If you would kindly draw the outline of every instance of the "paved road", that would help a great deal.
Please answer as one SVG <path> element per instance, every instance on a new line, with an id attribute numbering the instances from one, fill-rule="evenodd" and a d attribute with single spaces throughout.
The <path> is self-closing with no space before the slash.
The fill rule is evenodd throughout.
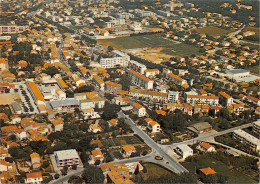
<path id="1" fill-rule="evenodd" d="M 78 176 L 82 174 L 84 170 L 84 168 L 79 168 L 75 171 L 71 171 L 65 176 L 63 176 L 56 180 L 51 181 L 50 184 L 60 184 L 64 182 L 67 182 L 71 176 L 76 175 L 74 176 Z"/>
<path id="2" fill-rule="evenodd" d="M 128 119 L 129 124 L 132 128 L 134 132 L 140 136 L 144 141 L 146 144 L 152 148 L 153 153 L 157 153 L 155 154 L 162 156 L 165 163 L 168 162 L 168 165 L 164 164 L 164 166 L 176 173 L 188 172 L 189 171 L 185 168 L 178 162 L 168 155 L 168 153 L 164 150 L 156 143 L 144 132 L 139 128 L 137 127 L 133 121 L 133 120 L 128 117 L 122 112 L 122 111 L 118 113 L 119 116 L 124 118 Z"/>

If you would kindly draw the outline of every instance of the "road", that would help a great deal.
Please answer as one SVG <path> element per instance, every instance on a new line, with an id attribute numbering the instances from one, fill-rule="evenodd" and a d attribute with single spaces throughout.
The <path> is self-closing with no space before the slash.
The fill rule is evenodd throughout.
<path id="1" fill-rule="evenodd" d="M 62 176 L 56 180 L 52 180 L 52 181 L 48 183 L 52 184 L 60 184 L 64 182 L 67 182 L 71 176 L 76 175 L 74 176 L 78 176 L 82 174 L 84 170 L 84 168 L 79 168 L 75 171 L 69 171 L 69 172 L 66 176 Z"/>
<path id="2" fill-rule="evenodd" d="M 166 151 L 159 146 L 162 146 L 158 144 L 152 139 L 144 132 L 138 127 L 136 125 L 133 121 L 133 120 L 128 117 L 121 111 L 117 114 L 121 117 L 128 119 L 129 125 L 132 127 L 133 131 L 141 137 L 147 145 L 151 147 L 154 154 L 155 153 L 157 155 L 162 156 L 165 163 L 164 166 L 176 173 L 189 172 L 186 168 L 183 167 L 180 163 L 175 160 L 170 156 L 168 154 Z M 168 163 L 166 166 L 166 162 L 168 162 Z"/>

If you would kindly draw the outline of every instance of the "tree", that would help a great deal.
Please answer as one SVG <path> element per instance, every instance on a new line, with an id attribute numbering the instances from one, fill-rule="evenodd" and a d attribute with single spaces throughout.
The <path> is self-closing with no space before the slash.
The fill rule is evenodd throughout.
<path id="1" fill-rule="evenodd" d="M 227 83 L 224 85 L 225 89 L 228 89 L 226 90 L 230 89 L 230 84 Z"/>
<path id="2" fill-rule="evenodd" d="M 47 168 L 50 164 L 48 161 L 44 161 L 42 165 L 43 168 Z"/>
<path id="3" fill-rule="evenodd" d="M 117 111 L 118 113 L 121 109 L 119 105 L 113 104 L 108 103 L 110 102 L 105 102 L 103 117 L 105 120 L 109 120 L 114 118 L 117 117 Z"/>
<path id="4" fill-rule="evenodd" d="M 61 170 L 63 176 L 67 175 L 67 170 L 63 169 L 64 170 Z"/>
<path id="5" fill-rule="evenodd" d="M 44 69 L 42 72 L 47 74 L 51 76 L 52 77 L 56 74 L 60 73 L 58 69 L 56 67 L 52 66 L 53 67 L 47 67 L 45 71 Z"/>
<path id="6" fill-rule="evenodd" d="M 57 179 L 61 176 L 59 174 L 55 174 L 54 177 L 56 179 Z"/>
<path id="7" fill-rule="evenodd" d="M 75 170 L 77 170 L 77 165 L 75 163 L 73 166 L 72 164 L 72 169 Z"/>
<path id="8" fill-rule="evenodd" d="M 114 50 L 112 46 L 108 46 L 108 52 L 110 52 Z"/>
<path id="9" fill-rule="evenodd" d="M 96 167 L 94 167 L 89 165 L 88 164 L 83 172 L 82 177 L 82 179 L 87 183 L 103 183 L 104 181 L 104 176 L 102 170 Z"/>
<path id="10" fill-rule="evenodd" d="M 70 183 L 76 184 L 83 183 L 82 177 L 81 179 L 79 176 L 77 176 L 74 175 L 70 177 L 68 181 Z"/>

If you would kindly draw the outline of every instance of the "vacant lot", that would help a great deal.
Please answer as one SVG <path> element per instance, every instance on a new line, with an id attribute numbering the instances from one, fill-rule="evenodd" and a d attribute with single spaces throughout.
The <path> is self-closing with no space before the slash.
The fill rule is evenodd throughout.
<path id="1" fill-rule="evenodd" d="M 199 28 L 195 30 L 199 33 L 203 33 L 208 34 L 212 36 L 222 36 L 227 34 L 231 32 L 231 31 L 220 28 L 213 26 L 207 26 L 209 27 Z"/>
<path id="2" fill-rule="evenodd" d="M 139 56 L 144 58 L 145 59 L 153 61 L 162 60 L 166 60 L 170 58 L 172 56 L 189 56 L 193 54 L 199 54 L 199 48 L 198 48 L 194 46 L 172 40 L 165 38 L 164 38 L 162 34 L 152 34 L 150 35 L 143 35 L 128 37 L 119 37 L 114 39 L 110 39 L 98 40 L 98 43 L 106 47 L 111 46 L 115 49 L 129 49 L 129 52 L 133 53 L 136 52 Z M 153 56 L 148 56 L 151 55 Z"/>
<path id="3" fill-rule="evenodd" d="M 156 164 L 150 163 L 144 163 L 143 166 L 146 167 L 147 171 L 147 173 L 143 173 L 144 182 L 145 181 L 148 179 L 157 179 L 165 175 L 171 175 L 172 173 L 168 170 Z"/>
<path id="4" fill-rule="evenodd" d="M 124 136 L 122 137 L 113 138 L 105 139 L 101 140 L 102 145 L 105 147 L 111 147 L 127 145 L 130 144 L 128 145 L 133 145 L 146 144 L 143 142 L 135 136 Z"/>
<path id="5" fill-rule="evenodd" d="M 4 105 L 11 104 L 16 101 L 21 101 L 20 96 L 19 94 L 9 93 L 3 93 L 5 94 L 0 94 L 0 105 Z"/>

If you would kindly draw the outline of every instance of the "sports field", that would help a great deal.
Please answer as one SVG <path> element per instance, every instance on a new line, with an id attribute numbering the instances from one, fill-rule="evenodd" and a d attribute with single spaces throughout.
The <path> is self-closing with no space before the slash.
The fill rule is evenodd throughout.
<path id="1" fill-rule="evenodd" d="M 115 49 L 134 49 L 138 51 L 140 49 L 145 50 L 149 53 L 149 48 L 160 50 L 160 54 L 162 54 L 170 56 L 189 56 L 193 54 L 199 54 L 199 48 L 194 46 L 172 40 L 166 38 L 161 34 L 153 34 L 149 35 L 141 35 L 129 37 L 120 37 L 113 39 L 108 39 L 98 40 L 98 44 L 100 44 L 107 47 L 111 46 Z"/>
<path id="2" fill-rule="evenodd" d="M 208 34 L 212 36 L 222 36 L 227 34 L 233 31 L 227 30 L 213 26 L 207 26 L 209 27 L 205 27 L 196 29 L 196 32 L 201 33 Z"/>

